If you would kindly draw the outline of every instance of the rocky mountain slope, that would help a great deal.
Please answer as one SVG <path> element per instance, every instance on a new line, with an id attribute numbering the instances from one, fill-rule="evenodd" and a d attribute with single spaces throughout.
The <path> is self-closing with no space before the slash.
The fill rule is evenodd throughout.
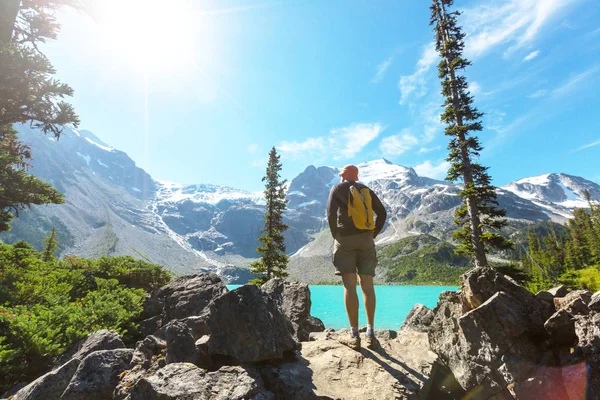
<path id="1" fill-rule="evenodd" d="M 247 266 L 256 255 L 257 238 L 263 225 L 264 201 L 261 192 L 255 193 L 223 186 L 202 184 L 187 185 L 155 180 L 124 153 L 113 148 L 88 131 L 66 129 L 59 141 L 24 126 L 19 126 L 20 138 L 31 144 L 34 158 L 32 172 L 55 186 L 66 195 L 66 205 L 35 207 L 21 215 L 15 222 L 11 232 L 0 235 L 0 239 L 10 242 L 23 238 L 38 245 L 53 226 L 57 227 L 61 241 L 61 253 L 90 257 L 109 255 L 131 255 L 164 265 L 177 272 L 184 273 L 213 270 L 230 277 L 247 278 L 247 273 L 237 267 Z M 407 236 L 425 234 L 447 241 L 453 229 L 453 212 L 460 202 L 458 195 L 461 186 L 420 176 L 414 170 L 381 159 L 359 164 L 360 179 L 378 193 L 388 210 L 388 223 L 378 239 L 378 245 L 392 244 Z M 291 271 L 293 276 L 314 282 L 330 276 L 331 238 L 326 230 L 325 207 L 331 187 L 339 181 L 337 167 L 309 167 L 290 182 L 288 193 L 288 211 L 284 220 L 291 227 L 286 233 L 286 246 L 292 256 Z M 600 186 L 582 178 L 561 174 L 549 174 L 538 177 L 522 179 L 497 190 L 500 205 L 506 208 L 514 230 L 534 221 L 551 221 L 562 222 L 569 217 L 573 208 L 585 205 L 583 194 L 587 188 L 594 200 L 600 200 Z"/>

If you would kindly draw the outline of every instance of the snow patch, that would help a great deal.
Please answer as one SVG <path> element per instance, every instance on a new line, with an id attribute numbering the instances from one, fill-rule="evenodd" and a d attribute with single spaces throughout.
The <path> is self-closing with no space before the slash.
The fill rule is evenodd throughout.
<path id="1" fill-rule="evenodd" d="M 232 188 L 230 187 L 206 184 L 192 185 L 185 185 L 172 182 L 156 180 L 159 185 L 157 193 L 157 200 L 160 202 L 172 202 L 191 201 L 197 203 L 206 203 L 215 205 L 222 201 L 231 201 L 248 200 L 258 204 L 265 204 L 263 192 L 249 192 Z"/>
<path id="2" fill-rule="evenodd" d="M 132 187 L 132 190 L 136 192 L 143 192 L 138 188 L 136 187 Z"/>
<path id="3" fill-rule="evenodd" d="M 103 166 L 107 168 L 109 167 L 109 166 L 105 164 L 99 159 L 97 161 L 99 165 Z"/>
<path id="4" fill-rule="evenodd" d="M 311 200 L 313 201 L 305 202 L 300 204 L 295 208 L 300 208 L 315 204 L 319 204 L 320 202 L 316 200 Z"/>
<path id="5" fill-rule="evenodd" d="M 297 196 L 306 197 L 306 194 L 302 193 L 304 192 L 298 191 L 293 191 L 288 193 L 288 196 L 293 195 Z"/>
<path id="6" fill-rule="evenodd" d="M 542 186 L 546 185 L 550 183 L 550 179 L 549 178 L 550 174 L 545 174 L 541 175 L 527 178 L 524 178 L 515 182 L 515 183 L 520 184 L 526 183 L 536 185 L 542 185 Z"/>
<path id="7" fill-rule="evenodd" d="M 89 166 L 91 161 L 91 157 L 88 155 L 84 155 L 78 152 L 77 153 L 81 158 L 85 160 L 88 166 Z"/>
<path id="8" fill-rule="evenodd" d="M 116 151 L 113 148 L 102 145 L 98 143 L 87 137 L 85 137 L 85 140 L 92 144 L 105 151 L 112 152 Z"/>

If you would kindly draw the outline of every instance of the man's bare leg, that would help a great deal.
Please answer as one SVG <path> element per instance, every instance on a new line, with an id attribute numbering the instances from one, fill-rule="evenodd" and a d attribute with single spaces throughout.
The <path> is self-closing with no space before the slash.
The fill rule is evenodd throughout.
<path id="1" fill-rule="evenodd" d="M 367 318 L 367 337 L 373 336 L 374 332 L 373 333 L 374 320 L 376 305 L 376 296 L 374 288 L 373 280 L 373 276 L 365 275 L 360 275 L 360 285 L 362 290 L 364 301 Z"/>
<path id="2" fill-rule="evenodd" d="M 358 328 L 358 298 L 356 289 L 357 281 L 357 275 L 354 273 L 342 273 L 342 278 L 344 286 L 344 300 L 348 318 L 351 328 Z"/>

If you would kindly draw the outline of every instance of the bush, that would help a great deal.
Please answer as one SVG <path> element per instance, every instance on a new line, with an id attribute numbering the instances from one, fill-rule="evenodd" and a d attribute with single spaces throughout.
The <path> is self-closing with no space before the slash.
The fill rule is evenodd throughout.
<path id="1" fill-rule="evenodd" d="M 600 291 L 600 266 L 594 266 L 583 269 L 567 271 L 558 278 L 559 282 L 571 289 L 581 289 L 581 288 L 590 290 L 592 292 Z"/>
<path id="2" fill-rule="evenodd" d="M 118 331 L 126 342 L 133 343 L 138 337 L 137 322 L 142 310 L 143 301 L 148 292 L 166 284 L 171 280 L 171 274 L 162 267 L 129 257 L 103 257 L 97 260 L 85 259 L 69 256 L 63 261 L 54 260 L 47 262 L 42 261 L 42 255 L 25 242 L 18 242 L 13 245 L 0 244 L 0 376 L 4 376 L 0 384 L 0 394 L 18 382 L 29 381 L 48 370 L 57 356 L 89 333 L 101 329 L 112 329 Z"/>

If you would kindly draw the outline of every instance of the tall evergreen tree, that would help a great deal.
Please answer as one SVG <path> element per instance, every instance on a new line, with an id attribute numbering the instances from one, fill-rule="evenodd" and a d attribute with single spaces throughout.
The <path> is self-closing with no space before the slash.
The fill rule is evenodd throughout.
<path id="1" fill-rule="evenodd" d="M 442 93 L 446 100 L 443 105 L 445 109 L 440 118 L 446 125 L 445 134 L 450 137 L 448 160 L 451 164 L 446 180 L 453 181 L 462 180 L 464 187 L 460 194 L 464 202 L 455 215 L 455 223 L 462 227 L 454 232 L 454 236 L 459 242 L 458 251 L 464 254 L 474 255 L 475 266 L 483 267 L 488 265 L 486 254 L 486 245 L 501 250 L 512 248 L 512 243 L 500 233 L 500 229 L 507 225 L 505 210 L 498 208 L 495 189 L 491 184 L 491 178 L 485 167 L 475 161 L 482 149 L 480 142 L 472 133 L 483 130 L 480 120 L 482 114 L 473 105 L 473 98 L 469 92 L 466 78 L 458 73 L 472 64 L 462 56 L 464 45 L 464 34 L 457 22 L 458 12 L 447 12 L 446 8 L 453 5 L 453 0 L 432 0 L 433 4 L 430 8 L 432 12 L 431 20 L 436 38 L 436 48 L 442 59 L 438 66 L 442 87 Z"/>
<path id="2" fill-rule="evenodd" d="M 31 204 L 62 203 L 62 195 L 48 185 L 27 172 L 31 155 L 29 147 L 19 142 L 13 126 L 16 123 L 30 123 L 44 132 L 59 137 L 64 125 L 69 124 L 77 125 L 79 121 L 71 105 L 62 100 L 73 93 L 72 89 L 54 78 L 55 71 L 48 59 L 39 49 L 38 45 L 56 37 L 59 26 L 54 17 L 54 13 L 58 7 L 66 5 L 73 6 L 78 4 L 78 0 L 1 0 L 0 5 L 0 84 L 0 232 L 8 230 L 10 221 L 19 210 Z"/>
<path id="3" fill-rule="evenodd" d="M 275 277 L 285 277 L 288 275 L 285 271 L 288 261 L 284 240 L 283 232 L 290 227 L 283 223 L 283 215 L 286 209 L 287 201 L 285 198 L 286 190 L 285 185 L 287 181 L 281 179 L 280 172 L 282 168 L 280 158 L 276 150 L 273 146 L 269 154 L 269 159 L 265 175 L 262 179 L 265 184 L 265 191 L 264 191 L 266 203 L 265 216 L 265 225 L 261 232 L 263 235 L 258 239 L 261 244 L 257 249 L 257 253 L 261 254 L 261 259 L 251 264 L 252 272 L 262 276 L 254 282 L 263 282 Z"/>
<path id="4" fill-rule="evenodd" d="M 48 262 L 52 260 L 57 250 L 58 246 L 58 239 L 55 227 L 53 227 L 50 234 L 43 240 L 45 247 L 43 253 L 42 259 L 44 262 Z"/>

